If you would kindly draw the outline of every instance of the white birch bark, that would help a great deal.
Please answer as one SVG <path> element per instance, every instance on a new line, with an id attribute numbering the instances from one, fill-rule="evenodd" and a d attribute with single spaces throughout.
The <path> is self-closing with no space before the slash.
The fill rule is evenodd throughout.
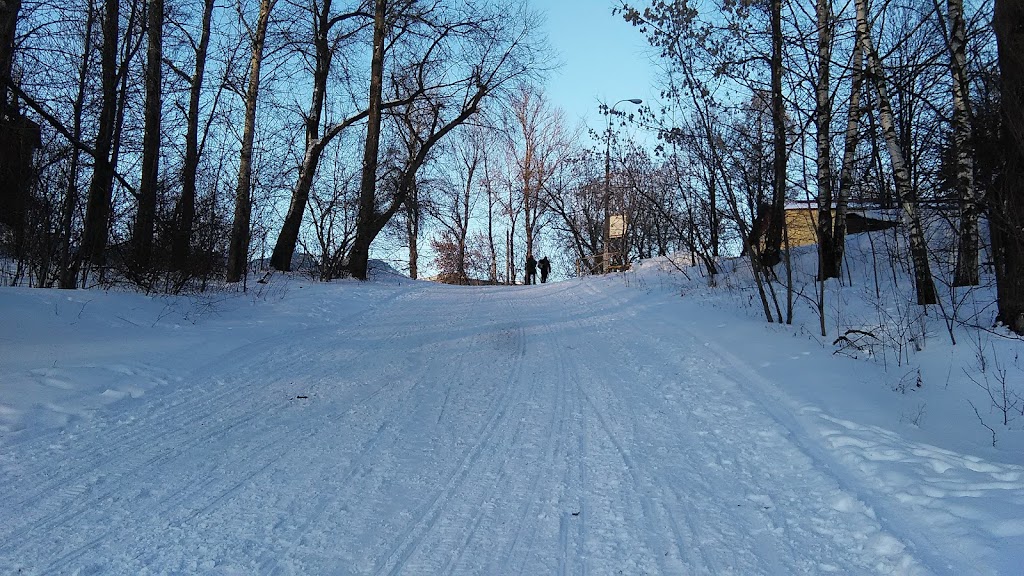
<path id="1" fill-rule="evenodd" d="M 851 89 L 846 132 L 844 140 L 844 152 L 841 169 L 838 192 L 836 196 L 836 209 L 833 236 L 834 243 L 833 248 L 834 254 L 833 259 L 837 268 L 837 272 L 841 272 L 845 249 L 845 239 L 847 228 L 846 218 L 848 201 L 854 182 L 854 177 L 853 173 L 856 156 L 856 149 L 859 141 L 861 108 L 861 94 L 863 82 L 863 52 L 859 42 L 855 42 L 851 63 L 852 71 Z"/>
<path id="2" fill-rule="evenodd" d="M 867 15 L 867 0 L 855 0 L 857 17 L 857 38 L 867 59 L 868 69 L 878 97 L 879 119 L 890 157 L 897 193 L 901 207 L 904 224 L 908 229 L 911 257 L 914 271 L 917 300 L 918 305 L 934 304 L 937 302 L 935 289 L 927 254 L 927 248 L 906 162 L 896 133 L 890 99 L 888 94 L 884 67 L 873 45 Z"/>
<path id="3" fill-rule="evenodd" d="M 953 124 L 956 155 L 956 184 L 961 207 L 959 246 L 954 276 L 954 286 L 978 285 L 979 281 L 978 242 L 978 219 L 980 199 L 975 188 L 974 179 L 972 126 L 966 70 L 966 27 L 964 19 L 962 0 L 948 0 L 948 11 L 950 26 L 950 49 L 954 107 Z"/>
<path id="4" fill-rule="evenodd" d="M 832 36 L 831 31 L 831 0 L 817 0 L 818 48 L 818 75 L 816 89 L 815 125 L 816 129 L 816 177 L 818 192 L 818 216 L 817 227 L 819 262 L 818 279 L 823 279 L 838 277 L 839 266 L 835 261 L 834 238 L 832 230 L 832 201 L 831 141 L 830 134 L 832 114 L 830 95 L 830 68 Z"/>

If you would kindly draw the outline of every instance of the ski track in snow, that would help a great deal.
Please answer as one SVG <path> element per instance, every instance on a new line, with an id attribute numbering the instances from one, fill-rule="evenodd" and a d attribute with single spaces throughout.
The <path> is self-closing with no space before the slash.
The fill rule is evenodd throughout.
<path id="1" fill-rule="evenodd" d="M 972 507 L 943 508 L 939 498 L 979 498 L 996 491 L 1024 495 L 1023 473 L 924 446 L 914 447 L 887 431 L 860 426 L 790 402 L 726 347 L 739 343 L 711 342 L 615 292 L 604 293 L 587 283 L 567 282 L 530 287 L 466 288 L 425 285 L 398 289 L 354 318 L 336 319 L 247 343 L 182 375 L 172 368 L 130 364 L 127 371 L 168 382 L 115 411 L 103 412 L 54 431 L 3 438 L 0 504 L 0 573 L 39 574 L 622 574 L 965 574 L 985 549 L 937 550 L 926 529 L 896 517 L 901 505 L 940 526 L 971 514 Z M 876 463 L 895 460 L 932 471 L 922 483 L 912 474 L 870 486 Z M 1024 522 L 1009 515 L 988 528 L 998 536 L 1024 535 Z"/>

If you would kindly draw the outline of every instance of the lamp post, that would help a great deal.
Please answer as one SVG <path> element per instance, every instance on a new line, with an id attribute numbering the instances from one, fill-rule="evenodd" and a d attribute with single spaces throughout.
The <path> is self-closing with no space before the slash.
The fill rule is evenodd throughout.
<path id="1" fill-rule="evenodd" d="M 602 265 L 603 273 L 607 273 L 611 270 L 609 264 L 610 256 L 610 156 L 611 126 L 611 118 L 617 105 L 624 102 L 628 102 L 638 105 L 642 103 L 640 98 L 622 99 L 614 104 L 607 110 L 606 137 L 605 172 L 604 193 L 604 252 L 602 260 Z"/>

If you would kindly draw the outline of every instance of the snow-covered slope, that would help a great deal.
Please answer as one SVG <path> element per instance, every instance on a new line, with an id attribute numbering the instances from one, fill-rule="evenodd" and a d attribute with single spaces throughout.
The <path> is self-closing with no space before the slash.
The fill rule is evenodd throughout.
<path id="1" fill-rule="evenodd" d="M 382 275 L 376 281 L 317 284 L 280 276 L 254 294 L 174 299 L 105 292 L 0 288 L 0 573 L 41 574 L 951 574 L 1020 574 L 1024 563 L 1024 463 L 1012 425 L 993 449 L 976 415 L 952 421 L 962 408 L 961 379 L 935 380 L 956 347 L 941 344 L 942 323 L 928 327 L 929 345 L 906 365 L 922 371 L 922 388 L 895 392 L 893 363 L 835 355 L 830 339 L 813 336 L 817 320 L 796 327 L 769 325 L 757 317 L 739 270 L 709 290 L 691 269 L 689 280 L 660 261 L 625 274 L 519 287 L 451 287 Z M 847 297 L 842 314 L 871 312 Z"/>

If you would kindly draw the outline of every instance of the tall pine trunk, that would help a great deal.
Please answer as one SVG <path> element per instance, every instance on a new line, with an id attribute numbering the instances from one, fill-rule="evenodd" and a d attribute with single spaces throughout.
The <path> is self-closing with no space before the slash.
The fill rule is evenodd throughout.
<path id="1" fill-rule="evenodd" d="M 867 16 L 867 0 L 856 0 L 857 22 L 857 37 L 867 58 L 868 66 L 877 96 L 880 123 L 891 161 L 896 189 L 902 211 L 904 223 L 908 229 L 917 300 L 918 305 L 936 304 L 937 300 L 934 283 L 929 264 L 926 244 L 908 169 L 895 127 L 892 109 L 887 89 L 885 71 L 871 39 Z"/>
<path id="2" fill-rule="evenodd" d="M 270 13 L 277 0 L 261 0 L 257 24 L 252 43 L 252 55 L 249 71 L 248 87 L 245 98 L 245 117 L 240 154 L 239 171 L 236 185 L 234 218 L 230 240 L 226 278 L 227 282 L 238 282 L 243 278 L 247 264 L 250 237 L 251 215 L 251 200 L 252 156 L 261 67 L 266 34 Z"/>

